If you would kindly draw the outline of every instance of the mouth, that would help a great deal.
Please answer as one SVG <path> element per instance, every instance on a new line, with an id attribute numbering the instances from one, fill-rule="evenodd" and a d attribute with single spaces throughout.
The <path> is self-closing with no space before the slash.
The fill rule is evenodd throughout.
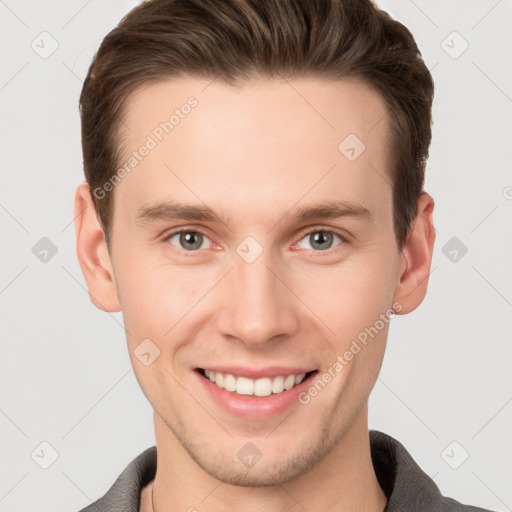
<path id="1" fill-rule="evenodd" d="M 230 373 L 220 372 L 196 367 L 195 371 L 205 379 L 213 383 L 216 387 L 232 393 L 234 395 L 240 395 L 256 397 L 267 397 L 273 395 L 280 395 L 312 379 L 320 371 L 317 369 L 301 373 L 285 375 L 278 375 L 271 377 L 263 377 L 255 379 L 243 376 L 236 376 Z"/>

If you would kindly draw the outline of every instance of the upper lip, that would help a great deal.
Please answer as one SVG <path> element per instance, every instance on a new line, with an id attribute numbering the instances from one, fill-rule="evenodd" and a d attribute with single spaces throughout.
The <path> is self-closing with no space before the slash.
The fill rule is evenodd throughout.
<path id="1" fill-rule="evenodd" d="M 303 373 L 307 373 L 315 370 L 315 369 L 299 367 L 272 366 L 260 369 L 249 368 L 238 366 L 209 366 L 199 368 L 221 373 L 230 374 L 237 377 L 245 377 L 253 379 L 257 379 L 266 377 L 271 378 L 282 376 L 297 375 Z"/>

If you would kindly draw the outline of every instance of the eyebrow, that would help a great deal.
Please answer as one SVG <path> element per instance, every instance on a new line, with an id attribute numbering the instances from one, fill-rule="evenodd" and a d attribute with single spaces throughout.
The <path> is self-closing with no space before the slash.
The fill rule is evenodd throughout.
<path id="1" fill-rule="evenodd" d="M 161 202 L 156 204 L 141 207 L 135 219 L 136 223 L 144 224 L 156 221 L 167 221 L 184 220 L 214 222 L 222 217 L 207 205 L 199 205 L 169 202 Z M 323 202 L 298 208 L 293 215 L 291 210 L 285 213 L 281 218 L 292 215 L 293 220 L 298 223 L 302 223 L 314 220 L 327 219 L 334 219 L 348 216 L 365 218 L 372 221 L 373 217 L 369 209 L 360 204 L 343 201 L 325 201 Z"/>

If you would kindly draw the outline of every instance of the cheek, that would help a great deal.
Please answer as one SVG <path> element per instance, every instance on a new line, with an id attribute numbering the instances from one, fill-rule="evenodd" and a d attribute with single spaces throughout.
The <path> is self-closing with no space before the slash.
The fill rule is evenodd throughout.
<path id="1" fill-rule="evenodd" d="M 161 380 L 168 383 L 170 377 L 166 370 L 173 375 L 185 364 L 182 357 L 189 352 L 181 350 L 194 339 L 207 315 L 205 307 L 208 301 L 202 301 L 218 278 L 210 272 L 194 272 L 189 269 L 161 265 L 143 265 L 144 273 L 133 272 L 133 279 L 128 279 L 124 282 L 122 307 L 130 356 L 139 381 L 144 390 L 143 382 Z M 136 357 L 142 343 L 148 339 L 156 345 L 159 356 L 148 368 L 142 366 Z"/>
<path id="2" fill-rule="evenodd" d="M 390 306 L 393 294 L 392 273 L 389 266 L 390 262 L 367 257 L 365 258 L 354 258 L 337 266 L 312 268 L 306 272 L 295 274 L 292 289 L 297 290 L 297 294 L 308 308 L 326 327 L 329 338 L 334 338 L 338 344 L 344 345 L 366 328 L 371 326 L 379 319 L 379 315 L 386 312 Z"/>
<path id="3" fill-rule="evenodd" d="M 173 376 L 177 377 L 176 369 L 181 363 L 179 356 L 180 347 L 192 336 L 190 324 L 194 305 L 205 292 L 185 274 L 169 267 L 143 265 L 144 272 L 137 272 L 134 268 L 126 267 L 127 273 L 122 288 L 122 308 L 130 359 L 139 385 L 150 402 L 154 404 L 156 390 L 173 385 Z"/>
<path id="4" fill-rule="evenodd" d="M 119 263 L 118 267 L 120 276 L 118 287 L 122 309 L 127 321 L 131 322 L 133 328 L 141 332 L 147 328 L 162 334 L 167 331 L 162 331 L 166 324 L 168 329 L 173 325 L 177 318 L 183 315 L 192 306 L 191 302 L 201 291 L 199 276 L 185 269 L 148 258 L 142 253 L 138 258 L 133 255 Z"/>

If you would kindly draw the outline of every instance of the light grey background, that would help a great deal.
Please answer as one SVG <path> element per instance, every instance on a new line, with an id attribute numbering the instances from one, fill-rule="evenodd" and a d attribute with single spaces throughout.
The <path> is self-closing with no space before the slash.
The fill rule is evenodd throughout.
<path id="1" fill-rule="evenodd" d="M 2 435 L 0 511 L 76 511 L 104 494 L 128 463 L 145 448 L 154 444 L 152 412 L 136 381 L 128 358 L 121 314 L 106 314 L 91 305 L 76 257 L 72 199 L 77 185 L 83 180 L 78 103 L 83 77 L 101 40 L 136 1 L 48 1 L 0 0 L 2 65 L 0 79 L 2 185 L 0 191 L 2 254 L 0 284 L 2 342 L 0 423 Z M 385 431 L 402 442 L 443 493 L 463 502 L 503 511 L 512 508 L 511 429 L 512 419 L 511 358 L 512 273 L 511 269 L 512 151 L 511 1 L 382 0 L 377 3 L 412 30 L 435 80 L 434 133 L 426 187 L 436 200 L 435 219 L 437 235 L 428 295 L 422 306 L 412 314 L 393 318 L 384 366 L 370 399 L 370 427 Z M 51 240 L 58 252 L 43 263 L 31 250 L 44 236 Z M 467 247 L 467 254 L 455 253 L 448 243 L 454 236 Z M 59 457 L 45 470 L 39 465 L 51 463 L 52 449 L 40 443 L 49 442 Z M 52 55 L 42 59 L 40 52 L 51 50 L 52 37 L 59 45 Z M 459 56 L 466 40 L 470 47 Z"/>

